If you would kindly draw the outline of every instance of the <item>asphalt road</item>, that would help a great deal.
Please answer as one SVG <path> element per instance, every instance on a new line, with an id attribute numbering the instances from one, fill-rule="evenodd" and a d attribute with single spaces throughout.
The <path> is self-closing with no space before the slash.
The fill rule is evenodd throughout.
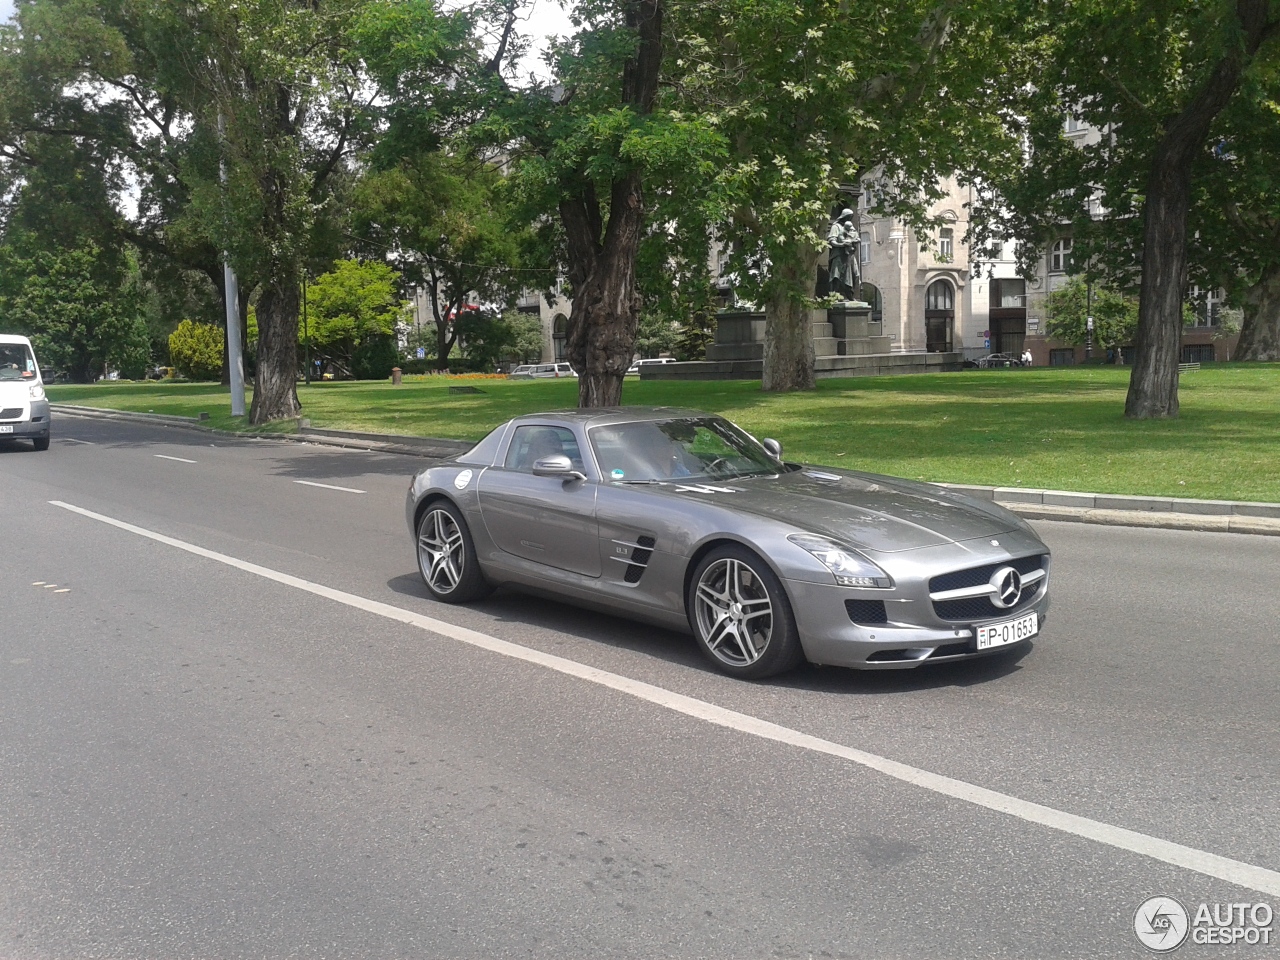
<path id="1" fill-rule="evenodd" d="M 545 957 L 1132 957 L 1150 955 L 1133 934 L 1135 909 L 1158 893 L 1187 904 L 1265 903 L 1280 907 L 1280 740 L 1280 542 L 1278 538 L 1037 523 L 1054 552 L 1054 609 L 1032 649 L 967 665 L 885 674 L 809 668 L 765 684 L 733 682 L 706 667 L 687 637 L 504 591 L 470 608 L 443 607 L 425 598 L 402 515 L 412 458 L 60 417 L 50 452 L 0 444 L 0 958 Z M 1186 942 L 1179 956 L 1280 957 L 1280 944 L 1228 947 Z M 905 765 L 899 777 L 872 768 L 883 759 Z"/>

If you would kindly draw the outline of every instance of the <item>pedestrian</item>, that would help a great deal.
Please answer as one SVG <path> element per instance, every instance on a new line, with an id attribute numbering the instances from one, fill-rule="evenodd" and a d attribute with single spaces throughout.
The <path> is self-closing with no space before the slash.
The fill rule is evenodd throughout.
<path id="1" fill-rule="evenodd" d="M 1021 359 L 1022 365 L 1028 367 L 1033 364 L 1033 358 L 1029 347 L 1025 347 Z"/>

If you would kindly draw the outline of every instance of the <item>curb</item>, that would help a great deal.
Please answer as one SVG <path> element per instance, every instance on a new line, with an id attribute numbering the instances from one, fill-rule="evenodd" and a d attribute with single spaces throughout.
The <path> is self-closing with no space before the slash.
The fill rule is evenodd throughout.
<path id="1" fill-rule="evenodd" d="M 1229 501 L 1123 495 L 943 483 L 938 485 L 998 504 L 1027 519 L 1072 522 L 1105 525 L 1274 536 L 1280 536 L 1280 503 Z M 233 433 L 204 426 L 195 418 L 122 411 L 53 402 L 53 410 L 71 416 L 176 427 L 225 437 L 313 444 L 438 459 L 448 458 L 474 446 L 466 441 L 314 428 L 298 434 L 258 433 Z"/>
<path id="2" fill-rule="evenodd" d="M 60 414 L 87 419 L 141 423 L 191 430 L 232 439 L 267 440 L 294 443 L 310 443 L 318 445 L 398 454 L 433 459 L 448 458 L 471 448 L 474 443 L 436 438 L 372 434 L 343 431 L 306 429 L 304 433 L 290 434 L 266 432 L 229 432 L 202 425 L 196 418 L 94 408 L 61 403 L 51 403 L 53 410 Z"/>

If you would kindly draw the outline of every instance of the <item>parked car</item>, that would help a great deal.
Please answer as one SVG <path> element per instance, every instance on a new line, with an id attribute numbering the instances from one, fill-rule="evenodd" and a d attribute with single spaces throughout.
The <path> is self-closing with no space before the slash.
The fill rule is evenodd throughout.
<path id="1" fill-rule="evenodd" d="M 556 363 L 528 364 L 519 366 L 507 376 L 511 379 L 526 379 L 572 377 L 577 376 L 568 362 L 558 362 Z"/>
<path id="2" fill-rule="evenodd" d="M 1009 353 L 992 353 L 979 358 L 974 362 L 978 368 L 1006 368 L 1024 366 L 1020 355 Z"/>
<path id="3" fill-rule="evenodd" d="M 658 358 L 646 358 L 637 360 L 630 366 L 626 372 L 629 375 L 639 375 L 642 367 L 657 365 L 663 365 L 677 362 L 675 358 L 667 357 L 660 357 Z"/>
<path id="4" fill-rule="evenodd" d="M 931 484 L 784 461 L 777 441 L 756 439 L 720 416 L 669 408 L 620 408 L 522 416 L 500 426 L 465 454 L 416 474 L 405 507 L 422 577 L 433 598 L 450 604 L 478 600 L 500 585 L 560 596 L 570 602 L 692 633 L 714 667 L 749 680 L 779 673 L 803 661 L 878 670 L 966 660 L 1024 644 L 1040 631 L 1047 613 L 1050 551 L 1026 522 L 1000 506 Z"/>
<path id="5" fill-rule="evenodd" d="M 49 450 L 51 436 L 51 415 L 40 370 L 30 340 L 25 337 L 13 335 L 0 335 L 0 440 L 30 438 L 36 451 Z"/>

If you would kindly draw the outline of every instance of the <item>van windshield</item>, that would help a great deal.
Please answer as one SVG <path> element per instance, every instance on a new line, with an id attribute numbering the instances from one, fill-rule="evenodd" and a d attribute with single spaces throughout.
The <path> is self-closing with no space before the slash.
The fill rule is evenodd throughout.
<path id="1" fill-rule="evenodd" d="M 21 380 L 34 379 L 36 375 L 36 366 L 34 357 L 29 347 L 24 344 L 16 343 L 0 343 L 0 380 Z"/>

